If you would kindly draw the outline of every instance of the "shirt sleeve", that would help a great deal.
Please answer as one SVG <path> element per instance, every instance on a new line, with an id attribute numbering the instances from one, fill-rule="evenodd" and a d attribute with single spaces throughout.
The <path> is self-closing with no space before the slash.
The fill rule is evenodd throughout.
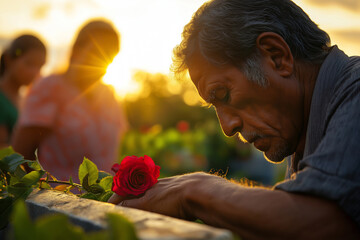
<path id="1" fill-rule="evenodd" d="M 23 107 L 21 110 L 19 121 L 19 125 L 24 126 L 30 126 L 53 127 L 54 123 L 59 104 L 57 98 L 58 90 L 56 84 L 52 79 L 48 79 L 46 78 L 41 80 L 33 85 L 25 99 Z"/>
<path id="2" fill-rule="evenodd" d="M 299 166 L 300 171 L 294 174 L 287 180 L 276 185 L 274 189 L 284 190 L 290 192 L 304 193 L 313 195 L 336 201 L 341 208 L 360 226 L 360 122 L 360 83 L 358 80 L 351 88 L 347 89 L 343 95 L 342 99 L 332 104 L 336 110 L 328 111 L 327 115 L 329 120 L 323 138 L 313 154 L 306 157 L 300 161 Z"/>

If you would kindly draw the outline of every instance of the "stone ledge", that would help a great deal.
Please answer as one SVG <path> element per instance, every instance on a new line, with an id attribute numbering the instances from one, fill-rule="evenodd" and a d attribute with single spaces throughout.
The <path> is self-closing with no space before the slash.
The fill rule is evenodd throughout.
<path id="1" fill-rule="evenodd" d="M 153 240 L 157 239 L 162 240 L 194 239 L 211 240 L 228 240 L 233 238 L 231 232 L 227 230 L 215 228 L 205 225 L 173 218 L 158 214 L 135 209 L 118 206 L 111 204 L 92 200 L 84 199 L 57 191 L 51 190 L 34 190 L 27 199 L 26 201 L 31 217 L 36 218 L 44 214 L 59 213 L 66 214 L 74 224 L 81 226 L 86 231 L 93 231 L 103 229 L 107 227 L 105 216 L 106 212 L 116 212 L 124 215 L 133 222 L 134 222 L 139 238 L 143 240 Z"/>

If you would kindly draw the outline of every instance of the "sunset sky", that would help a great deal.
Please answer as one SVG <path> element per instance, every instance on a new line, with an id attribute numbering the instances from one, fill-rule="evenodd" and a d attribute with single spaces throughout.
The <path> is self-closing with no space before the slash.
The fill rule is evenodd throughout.
<path id="1" fill-rule="evenodd" d="M 190 20 L 191 16 L 205 0 L 75 0 L 0 0 L 0 51 L 9 39 L 25 31 L 31 31 L 40 35 L 46 42 L 49 48 L 48 61 L 44 69 L 44 74 L 47 74 L 63 65 L 67 58 L 72 40 L 79 26 L 91 17 L 104 17 L 112 21 L 122 35 L 121 51 L 109 70 L 108 78 L 109 82 L 121 79 L 120 86 L 123 90 L 121 94 L 125 94 L 126 91 L 136 91 L 136 86 L 130 82 L 131 74 L 134 70 L 140 69 L 150 72 L 161 72 L 167 74 L 171 63 L 171 56 L 173 47 L 180 42 L 183 26 Z M 295 0 L 294 2 L 301 6 L 316 23 L 330 34 L 332 44 L 336 44 L 349 55 L 360 55 L 360 0 Z"/>

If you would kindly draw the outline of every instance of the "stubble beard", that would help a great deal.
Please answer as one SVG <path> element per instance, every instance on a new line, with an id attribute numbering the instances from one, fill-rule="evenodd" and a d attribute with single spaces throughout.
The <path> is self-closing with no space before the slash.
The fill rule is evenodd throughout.
<path id="1" fill-rule="evenodd" d="M 284 141 L 280 142 L 275 145 L 270 147 L 270 148 L 267 152 L 263 152 L 265 159 L 270 162 L 275 163 L 281 163 L 285 158 L 286 157 L 290 155 L 291 153 L 290 149 L 291 149 L 289 144 Z"/>
<path id="2" fill-rule="evenodd" d="M 269 150 L 268 149 L 265 153 L 264 151 L 263 154 L 266 160 L 272 163 L 281 163 L 285 158 L 291 154 L 291 148 L 289 144 L 283 140 L 277 143 L 273 143 Z M 247 139 L 259 138 L 263 138 L 267 136 L 254 132 L 243 132 L 238 134 L 240 140 L 245 143 L 248 143 Z"/>

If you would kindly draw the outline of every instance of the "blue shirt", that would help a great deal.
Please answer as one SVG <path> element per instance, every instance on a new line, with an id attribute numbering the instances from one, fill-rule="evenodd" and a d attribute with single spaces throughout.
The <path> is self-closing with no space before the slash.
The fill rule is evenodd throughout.
<path id="1" fill-rule="evenodd" d="M 307 130 L 304 154 L 302 159 L 296 163 L 293 163 L 290 169 L 292 173 L 289 179 L 277 184 L 274 188 L 291 192 L 310 194 L 335 201 L 344 211 L 348 215 L 360 226 L 360 57 L 349 57 L 335 46 L 334 46 L 324 61 L 320 69 L 316 82 L 312 98 L 308 125 Z"/>

